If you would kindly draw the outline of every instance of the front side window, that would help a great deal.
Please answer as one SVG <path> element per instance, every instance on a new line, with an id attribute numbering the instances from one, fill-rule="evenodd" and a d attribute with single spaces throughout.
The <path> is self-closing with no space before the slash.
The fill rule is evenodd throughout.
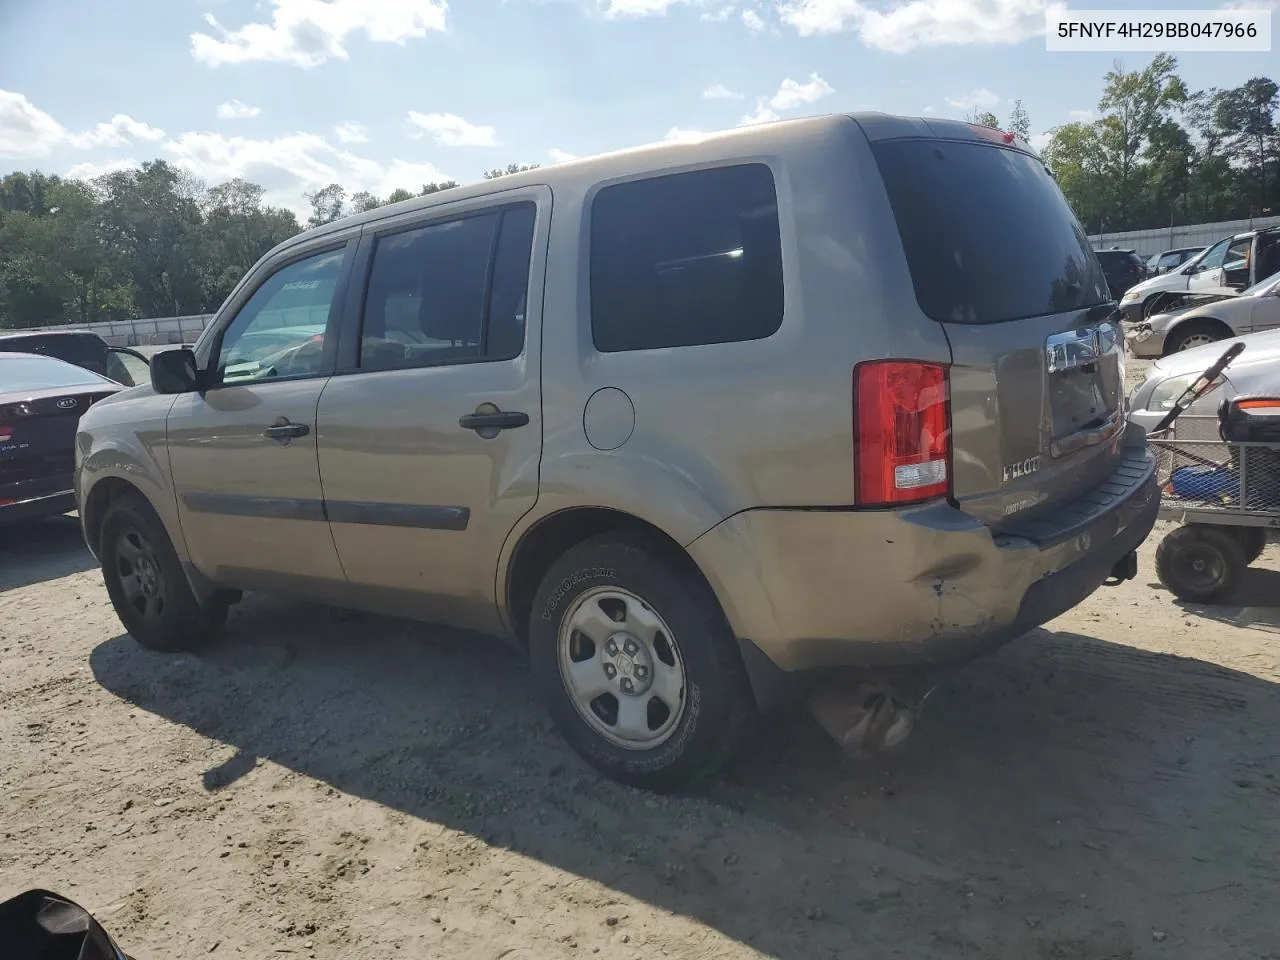
<path id="1" fill-rule="evenodd" d="M 345 253 L 343 249 L 312 256 L 287 265 L 268 278 L 241 308 L 224 333 L 216 361 L 217 383 L 234 383 L 316 375 L 324 370 L 323 344 L 334 296 L 341 274 Z"/>
<path id="2" fill-rule="evenodd" d="M 1202 259 L 1196 263 L 1195 272 L 1200 273 L 1221 267 L 1225 259 L 1229 240 L 1223 240 L 1211 247 Z"/>
<path id="3" fill-rule="evenodd" d="M 782 324 L 784 293 L 777 198 L 772 172 L 764 164 L 744 164 L 624 183 L 602 189 L 591 206 L 590 263 L 591 326 L 595 348 L 603 353 L 755 340 L 771 336 Z"/>
<path id="4" fill-rule="evenodd" d="M 360 361 L 361 370 L 382 370 L 513 358 L 523 350 L 531 249 L 536 208 L 532 203 L 428 225 L 377 239 L 364 306 Z"/>

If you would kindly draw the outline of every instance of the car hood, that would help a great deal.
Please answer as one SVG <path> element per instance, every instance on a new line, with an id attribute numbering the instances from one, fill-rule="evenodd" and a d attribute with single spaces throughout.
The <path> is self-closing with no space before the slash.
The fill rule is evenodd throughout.
<path id="1" fill-rule="evenodd" d="M 1231 364 L 1226 371 L 1228 378 L 1234 381 L 1237 375 L 1257 364 L 1275 363 L 1280 360 L 1280 329 L 1269 331 L 1221 341 L 1175 353 L 1156 362 L 1152 371 L 1166 377 L 1203 372 L 1232 345 L 1237 342 L 1245 343 L 1245 349 Z"/>
<path id="2" fill-rule="evenodd" d="M 1149 278 L 1134 285 L 1127 290 L 1125 294 L 1136 292 L 1145 298 L 1146 294 L 1169 290 L 1177 291 L 1186 289 L 1188 281 L 1187 277 L 1179 272 L 1174 272 Z"/>

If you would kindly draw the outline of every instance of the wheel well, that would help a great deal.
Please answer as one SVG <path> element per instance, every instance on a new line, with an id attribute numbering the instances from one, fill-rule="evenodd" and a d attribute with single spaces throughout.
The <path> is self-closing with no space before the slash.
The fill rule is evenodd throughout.
<path id="1" fill-rule="evenodd" d="M 1181 321 L 1166 333 L 1165 343 L 1175 339 L 1179 334 L 1189 329 L 1198 328 L 1210 329 L 1222 334 L 1222 339 L 1232 338 L 1237 335 L 1224 321 L 1211 317 L 1196 317 Z"/>
<path id="2" fill-rule="evenodd" d="M 109 477 L 98 482 L 90 491 L 84 510 L 83 525 L 86 537 L 95 555 L 99 555 L 101 524 L 110 503 L 124 494 L 133 493 L 141 495 L 140 491 L 132 484 L 119 478 Z"/>
<path id="3" fill-rule="evenodd" d="M 527 646 L 528 640 L 527 629 L 535 595 L 547 571 L 566 552 L 575 545 L 593 537 L 610 532 L 632 532 L 651 538 L 675 558 L 686 563 L 697 576 L 703 577 L 692 559 L 679 543 L 653 524 L 621 511 L 607 508 L 574 508 L 553 514 L 540 521 L 523 535 L 510 561 L 506 592 L 508 609 L 515 632 L 522 645 Z"/>

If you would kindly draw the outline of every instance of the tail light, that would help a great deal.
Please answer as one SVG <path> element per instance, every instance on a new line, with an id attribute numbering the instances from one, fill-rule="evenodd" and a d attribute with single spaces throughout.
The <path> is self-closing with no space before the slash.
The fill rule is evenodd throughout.
<path id="1" fill-rule="evenodd" d="M 9 441 L 14 434 L 15 430 L 12 426 L 6 426 L 0 425 L 0 443 Z"/>
<path id="2" fill-rule="evenodd" d="M 858 364 L 854 369 L 854 433 L 856 505 L 870 507 L 910 504 L 948 495 L 950 487 L 951 444 L 948 371 L 944 365 L 904 361 L 875 361 Z"/>

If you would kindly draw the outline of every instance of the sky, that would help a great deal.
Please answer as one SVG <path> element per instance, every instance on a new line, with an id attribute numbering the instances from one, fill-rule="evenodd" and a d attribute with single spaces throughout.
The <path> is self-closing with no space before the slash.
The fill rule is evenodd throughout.
<path id="1" fill-rule="evenodd" d="M 688 134 L 805 115 L 858 110 L 959 117 L 978 107 L 1005 119 L 1015 98 L 1023 99 L 1037 140 L 1055 125 L 1092 116 L 1114 53 L 1046 53 L 1043 0 L 455 0 L 0 0 L 0 173 L 31 169 L 84 178 L 161 157 L 213 184 L 238 176 L 264 185 L 269 202 L 302 211 L 304 194 L 332 182 L 384 196 L 399 186 L 415 191 L 431 180 L 475 181 L 488 169 L 513 162 L 546 164 Z M 1179 53 L 1181 75 L 1193 89 L 1234 86 L 1257 74 L 1280 75 L 1280 56 L 1272 53 Z M 1273 7 L 1278 0 L 1201 0 L 1119 4 L 1090 0 L 1070 6 L 1091 9 Z M 1151 54 L 1120 54 L 1124 69 L 1141 69 Z"/>

